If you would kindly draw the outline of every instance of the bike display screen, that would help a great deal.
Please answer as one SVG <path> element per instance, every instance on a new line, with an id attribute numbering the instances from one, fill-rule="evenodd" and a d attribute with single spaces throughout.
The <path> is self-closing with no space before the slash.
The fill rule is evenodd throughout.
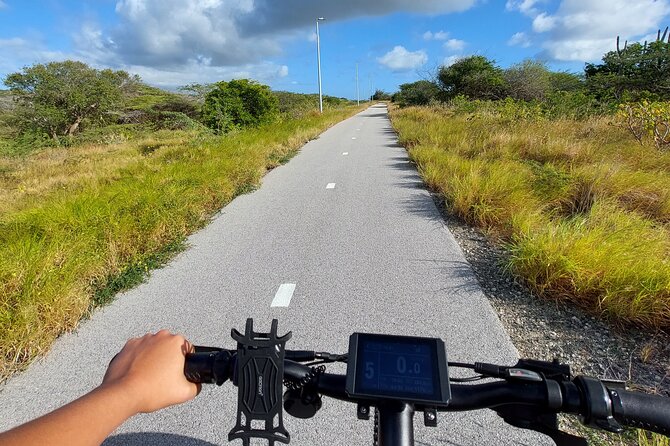
<path id="1" fill-rule="evenodd" d="M 358 333 L 354 333 L 350 338 L 347 372 L 347 392 L 349 396 L 367 399 L 396 399 L 408 402 L 447 404 L 450 398 L 447 364 L 444 343 L 441 339 Z"/>

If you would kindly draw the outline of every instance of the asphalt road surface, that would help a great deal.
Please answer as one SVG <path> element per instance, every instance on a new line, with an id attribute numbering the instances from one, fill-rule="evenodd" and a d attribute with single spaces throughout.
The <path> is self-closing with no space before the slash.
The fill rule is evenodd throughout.
<path id="1" fill-rule="evenodd" d="M 337 125 L 306 145 L 291 162 L 266 174 L 261 189 L 233 200 L 207 227 L 187 239 L 190 247 L 141 286 L 118 296 L 114 303 L 97 311 L 90 320 L 84 321 L 76 332 L 60 337 L 48 355 L 0 388 L 0 430 L 4 430 L 49 411 L 90 390 L 100 382 L 109 361 L 128 338 L 163 328 L 182 333 L 195 344 L 235 347 L 229 333 L 232 326 L 242 331 L 247 317 L 254 317 L 256 330 L 269 329 L 271 318 L 279 318 L 279 332 L 293 331 L 293 338 L 286 348 L 346 352 L 350 332 L 358 331 L 439 337 L 445 340 L 450 361 L 513 363 L 517 353 L 484 295 L 461 251 L 392 130 L 385 106 L 377 105 Z M 105 445 L 227 445 L 227 434 L 235 423 L 236 388 L 229 384 L 222 387 L 207 386 L 195 401 L 157 413 L 137 416 L 121 427 Z M 437 428 L 424 428 L 420 414 L 415 419 L 417 445 L 540 444 L 546 437 L 506 426 L 492 411 L 439 415 Z M 283 417 L 293 445 L 363 445 L 372 443 L 372 421 L 358 421 L 354 405 L 325 398 L 322 410 L 311 421 Z M 342 366 L 328 369 L 344 371 Z"/>

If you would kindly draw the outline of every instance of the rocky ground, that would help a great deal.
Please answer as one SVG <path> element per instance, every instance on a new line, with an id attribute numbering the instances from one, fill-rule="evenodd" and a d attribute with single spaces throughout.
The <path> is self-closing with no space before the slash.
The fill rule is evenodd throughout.
<path id="1" fill-rule="evenodd" d="M 471 263 L 482 288 L 494 307 L 522 357 L 547 360 L 555 358 L 572 366 L 573 374 L 585 374 L 605 379 L 628 381 L 629 385 L 642 388 L 649 392 L 670 395 L 670 335 L 662 332 L 651 333 L 629 328 L 623 329 L 615 327 L 581 311 L 570 304 L 539 298 L 521 284 L 502 266 L 506 255 L 503 249 L 490 242 L 488 238 L 477 229 L 469 226 L 443 210 L 446 223 L 454 234 L 467 259 Z"/>
<path id="2" fill-rule="evenodd" d="M 467 259 L 472 266 L 482 288 L 497 312 L 521 357 L 544 360 L 558 359 L 571 366 L 573 375 L 583 374 L 604 379 L 627 381 L 628 387 L 670 396 L 670 334 L 662 332 L 651 333 L 629 328 L 617 328 L 582 311 L 570 304 L 539 298 L 512 276 L 504 267 L 506 253 L 479 230 L 466 224 L 445 209 L 439 197 L 435 196 L 436 203 L 441 209 L 446 223 L 458 241 Z M 631 432 L 624 436 L 599 434 L 589 429 L 583 428 L 572 418 L 562 421 L 563 429 L 589 437 L 589 443 L 597 445 L 624 445 L 637 444 L 637 434 Z"/>

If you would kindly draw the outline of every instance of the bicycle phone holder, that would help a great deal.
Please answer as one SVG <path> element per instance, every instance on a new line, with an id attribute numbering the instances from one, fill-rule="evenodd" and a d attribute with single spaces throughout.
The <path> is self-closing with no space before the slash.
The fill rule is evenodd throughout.
<path id="1" fill-rule="evenodd" d="M 233 378 L 234 384 L 238 386 L 237 421 L 235 426 L 228 435 L 228 440 L 241 439 L 244 446 L 249 446 L 252 438 L 268 439 L 269 446 L 274 446 L 275 442 L 290 443 L 290 435 L 283 425 L 282 395 L 283 387 L 285 344 L 292 336 L 291 332 L 279 337 L 277 333 L 278 323 L 277 319 L 272 320 L 270 333 L 253 332 L 253 319 L 249 318 L 246 322 L 245 334 L 233 329 L 230 336 L 237 342 L 237 362 Z"/>

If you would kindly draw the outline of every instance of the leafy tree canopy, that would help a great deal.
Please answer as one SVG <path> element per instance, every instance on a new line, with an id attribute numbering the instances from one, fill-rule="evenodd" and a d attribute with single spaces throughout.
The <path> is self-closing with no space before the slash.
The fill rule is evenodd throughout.
<path id="1" fill-rule="evenodd" d="M 205 98 L 212 90 L 215 84 L 206 84 L 192 83 L 180 87 L 179 90 L 189 95 L 194 97 L 198 102 L 203 102 Z"/>
<path id="2" fill-rule="evenodd" d="M 97 70 L 81 62 L 68 60 L 63 62 L 53 62 L 45 64 L 37 64 L 7 76 L 4 83 L 18 99 L 17 119 L 23 131 L 44 132 L 56 140 L 61 136 L 70 136 L 77 132 L 84 119 L 90 122 L 102 121 L 113 111 L 120 107 L 123 93 L 133 88 L 140 82 L 139 77 L 129 75 L 126 71 Z"/>
<path id="3" fill-rule="evenodd" d="M 421 105 L 427 105 L 433 100 L 438 98 L 440 91 L 439 87 L 433 82 L 425 80 L 420 80 L 415 82 L 402 84 L 398 93 L 394 96 L 393 100 L 402 106 Z"/>
<path id="4" fill-rule="evenodd" d="M 204 123 L 218 132 L 225 133 L 236 128 L 260 125 L 274 120 L 278 114 L 278 98 L 271 92 L 270 87 L 247 79 L 223 81 L 214 84 L 210 92 L 206 95 L 204 104 L 202 108 L 202 118 Z"/>
<path id="5" fill-rule="evenodd" d="M 490 60 L 483 56 L 471 56 L 459 60 L 450 66 L 444 66 L 439 69 L 438 74 L 438 78 L 440 85 L 448 98 L 452 98 L 458 95 L 464 95 L 473 99 L 500 99 L 506 96 L 507 85 L 501 69 L 495 65 L 495 62 Z"/>
<path id="6" fill-rule="evenodd" d="M 515 99 L 528 100 L 542 100 L 551 89 L 551 75 L 545 63 L 538 61 L 530 60 L 526 60 L 514 65 L 504 71 L 503 76 L 507 84 L 507 92 L 509 96 Z"/>
<path id="7" fill-rule="evenodd" d="M 383 90 L 377 89 L 373 95 L 371 100 L 378 100 L 382 101 L 389 100 L 391 99 L 391 95 Z"/>
<path id="8" fill-rule="evenodd" d="M 646 91 L 662 99 L 670 99 L 670 42 L 659 40 L 654 42 L 642 44 L 634 43 L 626 45 L 623 49 L 609 52 L 604 55 L 601 64 L 587 64 L 585 70 L 587 85 L 591 91 L 599 97 L 606 99 L 610 96 L 620 100 L 626 91 L 638 97 Z"/>

